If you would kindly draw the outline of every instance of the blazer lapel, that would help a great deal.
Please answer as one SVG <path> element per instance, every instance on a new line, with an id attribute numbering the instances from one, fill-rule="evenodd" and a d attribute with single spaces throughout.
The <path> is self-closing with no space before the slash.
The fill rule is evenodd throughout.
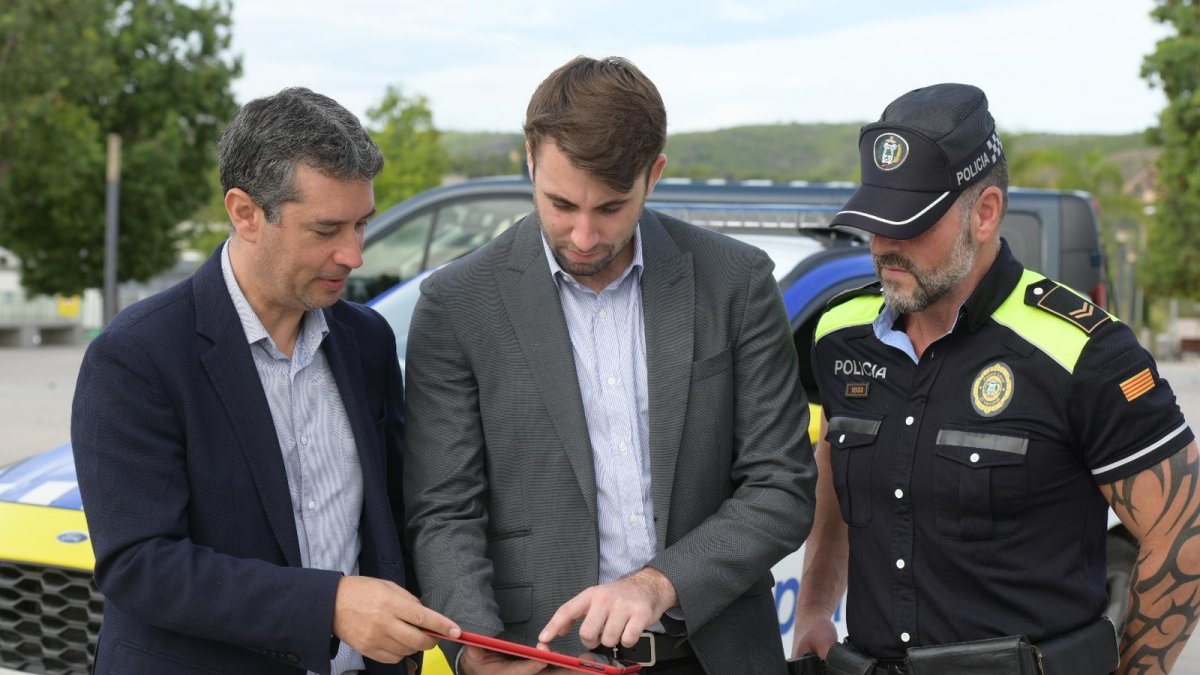
<path id="1" fill-rule="evenodd" d="M 665 548 L 677 457 L 687 410 L 693 357 L 694 319 L 694 279 L 691 253 L 680 250 L 652 211 L 644 210 L 640 225 L 644 264 L 641 282 L 646 351 L 652 486 L 659 549 Z"/>
<path id="2" fill-rule="evenodd" d="M 379 448 L 377 438 L 373 432 L 372 410 L 369 406 L 364 377 L 355 375 L 362 362 L 354 329 L 334 318 L 329 310 L 324 310 L 330 330 L 322 346 L 325 353 L 352 429 L 360 462 L 363 485 L 363 509 L 364 527 L 361 532 L 364 547 L 375 544 L 368 535 L 374 532 L 375 524 L 386 523 L 390 517 L 384 478 L 386 469 L 383 449 Z"/>
<path id="3" fill-rule="evenodd" d="M 366 451 L 376 446 L 376 440 L 371 431 L 371 412 L 368 405 L 364 379 L 353 375 L 354 369 L 360 367 L 361 358 L 353 328 L 335 319 L 330 311 L 325 309 L 324 313 L 330 330 L 322 346 L 330 367 L 350 423 L 364 472 L 373 465 L 378 464 L 379 453 Z M 374 468 L 382 470 L 382 465 Z"/>
<path id="4" fill-rule="evenodd" d="M 199 357 L 224 408 L 257 488 L 274 535 L 289 565 L 301 567 L 301 558 L 285 468 L 270 410 L 241 324 L 223 280 L 220 248 L 194 275 L 193 286 L 197 318 L 197 332 L 212 341 L 212 346 Z"/>
<path id="5" fill-rule="evenodd" d="M 596 518 L 596 488 L 592 451 L 578 382 L 571 341 L 555 283 L 544 255 L 539 223 L 535 212 L 519 223 L 507 266 L 498 270 L 497 279 L 505 307 L 545 407 L 575 474 L 591 516 Z"/>

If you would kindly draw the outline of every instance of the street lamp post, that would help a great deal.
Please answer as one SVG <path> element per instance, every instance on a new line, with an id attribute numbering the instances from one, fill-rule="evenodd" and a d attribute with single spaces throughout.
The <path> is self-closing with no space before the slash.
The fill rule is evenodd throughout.
<path id="1" fill-rule="evenodd" d="M 110 133 L 107 138 L 106 198 L 105 221 L 104 270 L 104 291 L 103 298 L 104 324 L 107 325 L 115 316 L 118 310 L 117 270 L 118 256 L 118 224 L 121 151 L 121 138 L 120 134 Z"/>

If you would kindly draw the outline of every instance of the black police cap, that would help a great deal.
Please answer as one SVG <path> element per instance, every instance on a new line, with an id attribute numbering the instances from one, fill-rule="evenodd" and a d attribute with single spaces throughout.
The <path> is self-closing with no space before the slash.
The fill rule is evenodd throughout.
<path id="1" fill-rule="evenodd" d="M 885 110 L 879 121 L 863 126 L 860 136 L 861 185 L 833 220 L 832 224 L 856 228 L 894 239 L 908 239 L 923 233 L 947 212 L 964 189 L 983 178 L 1003 155 L 1003 149 L 983 91 L 971 85 L 945 83 L 913 90 L 893 101 Z"/>

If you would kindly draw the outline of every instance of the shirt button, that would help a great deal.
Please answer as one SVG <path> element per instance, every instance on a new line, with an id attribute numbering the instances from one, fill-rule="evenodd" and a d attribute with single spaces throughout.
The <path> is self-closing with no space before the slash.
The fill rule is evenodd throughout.
<path id="1" fill-rule="evenodd" d="M 845 435 L 843 434 L 841 435 L 840 435 L 838 439 L 838 443 L 843 443 L 845 440 Z"/>
<path id="2" fill-rule="evenodd" d="M 627 452 L 628 448 L 628 447 L 627 443 L 623 442 L 621 442 L 618 447 L 620 452 L 623 454 Z"/>
<path id="3" fill-rule="evenodd" d="M 980 455 L 977 453 L 972 453 L 969 458 L 972 463 L 976 463 L 980 460 Z"/>
<path id="4" fill-rule="evenodd" d="M 902 499 L 904 495 L 904 493 L 902 489 L 896 489 L 894 493 L 896 498 L 898 499 Z"/>
<path id="5" fill-rule="evenodd" d="M 307 445 L 308 443 L 308 439 L 307 435 L 302 435 L 301 434 L 300 439 L 302 445 Z"/>
<path id="6" fill-rule="evenodd" d="M 908 416 L 905 420 L 905 424 L 911 426 L 914 422 L 914 417 L 912 416 Z"/>
<path id="7" fill-rule="evenodd" d="M 634 524 L 636 524 L 639 522 L 639 518 L 637 514 L 631 514 L 629 518 L 630 522 Z"/>
<path id="8" fill-rule="evenodd" d="M 316 504 L 314 500 L 310 500 L 307 505 L 307 507 L 310 511 L 315 509 Z"/>
<path id="9" fill-rule="evenodd" d="M 616 384 L 616 378 L 613 376 L 609 376 L 607 379 L 607 384 L 612 385 Z"/>
<path id="10" fill-rule="evenodd" d="M 1041 296 L 1044 292 L 1045 291 L 1041 288 L 1035 288 L 1033 291 L 1034 295 Z"/>
<path id="11" fill-rule="evenodd" d="M 903 569 L 905 566 L 905 561 L 902 559 L 898 559 L 896 562 L 896 567 L 899 569 Z"/>
<path id="12" fill-rule="evenodd" d="M 902 642 L 907 643 L 910 641 L 911 637 L 909 633 L 905 632 L 900 634 L 900 638 Z"/>
<path id="13" fill-rule="evenodd" d="M 608 314 L 606 309 L 600 309 L 598 313 L 599 318 L 603 319 L 607 317 L 607 313 Z"/>

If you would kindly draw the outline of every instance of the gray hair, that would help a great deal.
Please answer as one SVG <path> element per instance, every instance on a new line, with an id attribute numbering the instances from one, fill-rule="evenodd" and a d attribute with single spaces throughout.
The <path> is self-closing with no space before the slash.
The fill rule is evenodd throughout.
<path id="1" fill-rule="evenodd" d="M 998 187 L 1002 195 L 1002 202 L 1001 219 L 1007 213 L 1008 199 L 1009 173 L 1006 158 L 1001 156 L 988 172 L 977 182 L 963 190 L 958 199 L 963 211 L 964 215 L 969 212 L 986 188 L 993 186 Z"/>
<path id="2" fill-rule="evenodd" d="M 281 204 L 301 198 L 293 181 L 296 164 L 303 163 L 329 177 L 341 180 L 372 180 L 383 168 L 383 156 L 377 144 L 373 141 L 355 116 L 331 98 L 301 87 L 286 88 L 273 96 L 255 99 L 244 105 L 222 134 L 218 147 L 220 177 L 224 193 L 236 187 L 244 190 L 264 212 L 269 222 L 277 223 Z"/>

